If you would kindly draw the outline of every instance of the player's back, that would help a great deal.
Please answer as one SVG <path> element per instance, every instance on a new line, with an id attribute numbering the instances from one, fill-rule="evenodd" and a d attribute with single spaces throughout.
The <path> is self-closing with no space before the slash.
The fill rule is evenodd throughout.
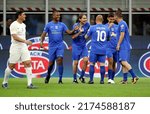
<path id="1" fill-rule="evenodd" d="M 108 27 L 104 26 L 106 25 L 101 24 L 97 24 L 91 27 L 92 31 L 91 29 L 92 32 L 92 36 L 91 34 L 92 38 L 91 47 L 91 51 L 95 52 L 93 53 L 102 54 L 106 54 L 106 51 L 107 39 L 109 36 L 109 31 Z"/>

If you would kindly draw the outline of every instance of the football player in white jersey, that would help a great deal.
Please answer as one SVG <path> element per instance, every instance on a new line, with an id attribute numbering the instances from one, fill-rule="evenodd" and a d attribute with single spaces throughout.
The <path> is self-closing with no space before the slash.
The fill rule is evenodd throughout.
<path id="1" fill-rule="evenodd" d="M 16 21 L 13 22 L 10 26 L 11 42 L 11 44 L 9 52 L 10 56 L 9 54 L 9 60 L 7 68 L 5 70 L 4 79 L 2 85 L 3 88 L 8 88 L 8 79 L 11 72 L 15 67 L 16 63 L 18 63 L 20 61 L 23 63 L 26 71 L 27 79 L 27 88 L 30 89 L 36 88 L 37 87 L 33 86 L 32 81 L 32 74 L 31 59 L 29 51 L 27 45 L 31 45 L 33 43 L 30 41 L 26 40 L 26 26 L 23 22 L 25 21 L 26 17 L 25 13 L 22 11 L 17 11 L 16 14 L 17 18 Z"/>

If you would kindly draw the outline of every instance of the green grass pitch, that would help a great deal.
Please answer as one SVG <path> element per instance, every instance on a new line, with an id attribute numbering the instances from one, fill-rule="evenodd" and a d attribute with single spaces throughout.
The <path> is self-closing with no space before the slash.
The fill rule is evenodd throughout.
<path id="1" fill-rule="evenodd" d="M 63 80 L 64 84 L 57 84 L 58 78 L 51 78 L 49 84 L 44 84 L 44 78 L 40 78 L 34 79 L 33 80 L 34 85 L 38 86 L 38 89 L 27 89 L 26 86 L 26 82 L 27 84 L 26 78 L 18 79 L 20 78 L 13 78 L 9 79 L 9 88 L 7 89 L 2 89 L 4 88 L 0 87 L 0 97 L 150 97 L 150 79 L 148 78 L 140 78 L 136 84 L 132 84 L 130 78 L 128 80 L 128 84 L 120 84 L 120 80 L 123 78 L 116 78 L 115 79 L 116 84 L 107 84 L 107 80 L 105 77 L 105 84 L 99 84 L 99 78 L 95 78 L 94 80 L 94 84 L 92 85 L 86 83 L 84 84 L 81 83 L 77 84 L 72 83 L 72 78 L 63 78 Z M 0 78 L 0 83 L 2 83 L 3 79 L 4 78 Z M 88 82 L 88 79 L 86 79 L 86 82 Z"/>

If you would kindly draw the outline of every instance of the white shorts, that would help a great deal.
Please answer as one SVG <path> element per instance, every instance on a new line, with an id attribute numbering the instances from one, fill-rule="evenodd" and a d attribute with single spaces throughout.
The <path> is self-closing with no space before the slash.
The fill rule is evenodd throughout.
<path id="1" fill-rule="evenodd" d="M 27 45 L 18 46 L 16 45 L 11 45 L 9 53 L 10 53 L 9 58 L 9 63 L 14 63 L 23 62 L 29 60 L 31 60 L 30 53 L 28 49 Z"/>

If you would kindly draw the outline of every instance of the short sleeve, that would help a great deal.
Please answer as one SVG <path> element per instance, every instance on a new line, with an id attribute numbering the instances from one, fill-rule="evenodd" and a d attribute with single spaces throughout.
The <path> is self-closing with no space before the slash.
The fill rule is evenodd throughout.
<path id="1" fill-rule="evenodd" d="M 125 32 L 125 24 L 122 23 L 120 26 L 120 32 Z"/>
<path id="2" fill-rule="evenodd" d="M 92 28 L 94 27 L 90 27 L 88 30 L 87 35 L 89 38 L 92 34 Z"/>
<path id="3" fill-rule="evenodd" d="M 65 32 L 69 29 L 68 28 L 63 22 L 63 32 Z"/>
<path id="4" fill-rule="evenodd" d="M 45 24 L 44 31 L 42 31 L 48 33 L 49 29 L 49 24 L 47 24 L 46 26 Z"/>
<path id="5" fill-rule="evenodd" d="M 10 33 L 13 34 L 17 34 L 17 27 L 13 22 L 10 26 Z"/>

